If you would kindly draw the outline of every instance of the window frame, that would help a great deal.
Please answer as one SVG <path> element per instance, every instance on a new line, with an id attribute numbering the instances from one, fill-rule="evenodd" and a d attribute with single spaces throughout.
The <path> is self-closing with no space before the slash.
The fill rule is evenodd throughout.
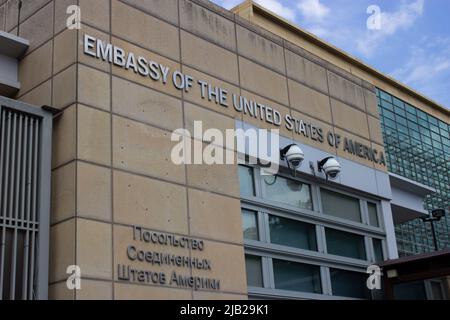
<path id="1" fill-rule="evenodd" d="M 315 212 L 316 205 L 314 202 L 313 192 L 311 182 L 302 179 L 298 179 L 281 174 L 277 176 L 287 180 L 291 180 L 300 183 L 298 184 L 308 185 L 309 189 L 309 192 L 312 204 L 312 209 L 303 208 L 292 205 L 287 203 L 271 200 L 265 197 L 267 192 L 266 185 L 264 181 L 264 176 L 258 175 L 263 178 L 259 179 L 260 189 L 260 198 L 270 203 L 276 204 L 284 207 L 285 206 L 292 209 L 297 210 L 303 210 L 311 212 Z"/>
<path id="2" fill-rule="evenodd" d="M 335 187 L 324 182 L 320 182 L 301 177 L 291 177 L 288 172 L 281 170 L 279 175 L 283 177 L 304 183 L 309 185 L 314 209 L 312 211 L 265 199 L 262 196 L 262 177 L 257 166 L 245 164 L 253 169 L 255 197 L 241 196 L 241 208 L 257 212 L 257 220 L 259 240 L 252 240 L 244 239 L 245 254 L 261 257 L 263 281 L 264 288 L 248 286 L 248 293 L 250 297 L 261 298 L 325 299 L 329 299 L 331 295 L 330 268 L 335 268 L 362 273 L 366 274 L 366 268 L 375 261 L 374 251 L 372 238 L 382 240 L 383 257 L 387 258 L 386 235 L 380 199 L 353 193 Z M 272 259 L 279 259 L 311 265 L 315 265 L 320 267 L 322 294 L 309 293 L 275 289 Z M 269 215 L 272 215 L 314 225 L 316 233 L 317 251 L 308 250 L 270 243 Z M 328 254 L 326 246 L 325 229 L 326 227 L 363 236 L 366 254 L 366 260 L 362 260 Z M 336 217 L 323 213 L 320 192 L 321 188 L 359 199 L 361 218 L 361 223 Z M 376 204 L 379 227 L 369 226 L 367 202 Z M 334 298 L 352 300 L 356 298 L 332 296 Z"/>

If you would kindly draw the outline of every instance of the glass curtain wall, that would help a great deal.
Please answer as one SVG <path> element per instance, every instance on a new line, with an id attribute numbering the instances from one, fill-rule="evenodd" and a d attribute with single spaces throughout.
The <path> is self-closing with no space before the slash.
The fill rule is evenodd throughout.
<path id="1" fill-rule="evenodd" d="M 428 210 L 449 208 L 450 204 L 450 125 L 436 118 L 382 90 L 377 89 L 377 99 L 386 154 L 387 163 L 389 171 L 434 188 L 438 191 L 434 194 L 428 195 L 424 203 L 424 208 Z M 400 256 L 417 254 L 434 251 L 434 246 L 430 224 L 424 223 L 419 219 L 402 224 L 396 226 L 396 234 Z M 438 245 L 440 250 L 450 247 L 450 217 L 448 215 L 440 221 L 435 223 Z"/>

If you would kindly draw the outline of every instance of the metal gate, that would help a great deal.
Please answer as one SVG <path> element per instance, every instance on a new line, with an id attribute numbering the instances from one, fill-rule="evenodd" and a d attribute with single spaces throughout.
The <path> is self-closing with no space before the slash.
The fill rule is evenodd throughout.
<path id="1" fill-rule="evenodd" d="M 48 294 L 48 264 L 50 195 L 52 114 L 41 109 L 13 100 L 0 97 L 0 300 L 11 300 L 22 299 L 27 300 L 46 299 Z"/>

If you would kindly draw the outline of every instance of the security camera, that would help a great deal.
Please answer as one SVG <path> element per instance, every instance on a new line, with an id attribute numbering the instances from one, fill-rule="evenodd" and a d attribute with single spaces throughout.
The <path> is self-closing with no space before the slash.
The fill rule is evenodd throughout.
<path id="1" fill-rule="evenodd" d="M 284 148 L 280 151 L 280 156 L 281 160 L 286 160 L 290 168 L 291 167 L 296 168 L 300 167 L 304 159 L 304 154 L 302 150 L 299 146 L 295 144 L 291 144 Z"/>
<path id="2" fill-rule="evenodd" d="M 443 209 L 436 209 L 431 211 L 433 217 L 440 219 L 441 218 L 445 216 L 446 214 L 445 210 Z"/>
<path id="3" fill-rule="evenodd" d="M 323 171 L 328 179 L 328 178 L 332 179 L 332 180 L 337 178 L 337 177 L 341 171 L 341 166 L 339 162 L 333 157 L 328 157 L 318 162 L 318 172 Z"/>

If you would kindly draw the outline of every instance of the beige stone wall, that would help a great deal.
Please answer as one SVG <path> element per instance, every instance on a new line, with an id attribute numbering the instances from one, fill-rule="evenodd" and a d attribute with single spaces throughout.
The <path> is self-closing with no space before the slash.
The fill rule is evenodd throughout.
<path id="1" fill-rule="evenodd" d="M 55 120 L 53 157 L 50 282 L 50 298 L 57 299 L 163 299 L 246 298 L 246 283 L 237 169 L 236 165 L 174 165 L 169 158 L 174 142 L 169 141 L 173 129 L 192 128 L 193 121 L 202 119 L 205 128 L 214 127 L 223 130 L 234 127 L 234 119 L 240 119 L 261 127 L 278 128 L 201 98 L 198 89 L 185 92 L 83 54 L 83 36 L 87 34 L 119 46 L 126 50 L 202 80 L 276 108 L 281 112 L 366 144 L 382 149 L 373 88 L 355 78 L 272 35 L 255 28 L 231 14 L 204 1 L 172 0 L 95 0 L 24 1 L 19 35 L 30 39 L 31 47 L 19 65 L 22 87 L 16 98 L 37 105 L 51 105 L 64 111 L 61 117 Z M 190 275 L 220 279 L 220 291 L 211 291 L 122 282 L 118 279 L 117 264 L 127 263 L 137 268 L 170 273 L 173 267 L 153 266 L 143 262 L 127 262 L 126 247 L 133 243 L 132 232 L 133 224 L 152 230 L 190 237 L 204 241 L 205 251 L 136 244 L 143 248 L 212 260 L 212 270 L 200 271 L 194 268 L 179 270 Z M 281 126 L 281 133 L 301 143 L 306 143 L 371 167 L 374 163 L 307 139 Z M 65 29 L 65 10 L 69 4 L 81 4 L 83 28 L 78 31 Z M 65 286 L 67 265 L 80 265 L 82 272 L 82 291 L 70 292 Z M 9 0 L 0 7 L 0 24 L 14 33 L 14 0 Z M 7 14 L 2 24 L 2 12 Z"/>

